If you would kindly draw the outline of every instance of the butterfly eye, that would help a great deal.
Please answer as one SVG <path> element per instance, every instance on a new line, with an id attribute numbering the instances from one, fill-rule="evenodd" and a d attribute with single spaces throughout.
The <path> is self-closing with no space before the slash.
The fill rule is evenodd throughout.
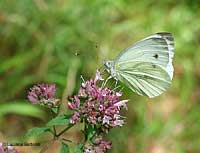
<path id="1" fill-rule="evenodd" d="M 106 61 L 104 64 L 106 65 L 104 66 L 111 67 L 111 61 Z"/>

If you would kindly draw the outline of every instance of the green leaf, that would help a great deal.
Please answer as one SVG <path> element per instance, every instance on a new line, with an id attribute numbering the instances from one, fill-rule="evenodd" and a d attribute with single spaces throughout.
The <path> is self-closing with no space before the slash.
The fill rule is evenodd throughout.
<path id="1" fill-rule="evenodd" d="M 64 143 L 62 143 L 62 147 L 60 153 L 70 153 L 68 145 Z"/>
<path id="2" fill-rule="evenodd" d="M 45 119 L 46 114 L 45 113 L 42 109 L 35 105 L 30 104 L 30 102 L 24 101 L 26 102 L 20 101 L 14 101 L 12 102 L 7 102 L 4 104 L 0 104 L 0 117 L 10 113 L 15 114 L 23 115 L 27 116 L 36 117 L 41 119 Z"/>
<path id="3" fill-rule="evenodd" d="M 90 140 L 93 138 L 93 137 L 95 133 L 95 128 L 91 125 L 89 123 L 87 130 L 86 129 L 87 139 Z"/>
<path id="4" fill-rule="evenodd" d="M 19 69 L 20 67 L 24 67 L 26 64 L 27 63 L 36 56 L 37 56 L 38 53 L 36 52 L 24 52 L 22 53 L 18 54 L 2 62 L 1 61 L 0 68 L 0 73 L 1 73 L 11 68 Z"/>
<path id="5" fill-rule="evenodd" d="M 33 136 L 37 136 L 42 134 L 46 132 L 50 132 L 51 131 L 49 127 L 36 127 L 34 128 L 33 128 L 29 130 L 28 131 L 25 135 L 25 138 Z"/>
<path id="6" fill-rule="evenodd" d="M 61 125 L 65 125 L 70 124 L 69 119 L 70 121 L 71 115 L 60 115 L 56 117 L 51 120 L 47 123 L 47 126 Z"/>
<path id="7" fill-rule="evenodd" d="M 52 112 L 54 112 L 56 115 L 58 112 L 58 107 L 53 107 L 51 108 Z"/>
<path id="8" fill-rule="evenodd" d="M 74 152 L 75 153 L 83 153 L 83 144 L 79 144 L 76 148 Z"/>

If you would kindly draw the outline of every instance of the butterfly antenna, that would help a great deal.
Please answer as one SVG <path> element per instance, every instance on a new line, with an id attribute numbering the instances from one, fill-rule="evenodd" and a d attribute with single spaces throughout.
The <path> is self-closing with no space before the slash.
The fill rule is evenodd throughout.
<path id="1" fill-rule="evenodd" d="M 117 86 L 118 80 L 116 79 L 114 80 L 116 80 L 115 85 L 115 89 Z"/>

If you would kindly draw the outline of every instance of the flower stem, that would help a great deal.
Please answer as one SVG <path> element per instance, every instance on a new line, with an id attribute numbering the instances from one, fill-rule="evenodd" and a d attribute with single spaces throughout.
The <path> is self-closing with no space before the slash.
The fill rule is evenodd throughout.
<path id="1" fill-rule="evenodd" d="M 62 140 L 72 143 L 73 143 L 73 141 L 68 139 L 62 138 Z"/>
<path id="2" fill-rule="evenodd" d="M 56 137 L 59 137 L 60 136 L 72 127 L 74 126 L 74 124 L 70 124 L 69 126 L 56 135 Z"/>
<path id="3" fill-rule="evenodd" d="M 57 135 L 56 129 L 54 124 L 53 129 L 54 137 L 58 136 Z"/>

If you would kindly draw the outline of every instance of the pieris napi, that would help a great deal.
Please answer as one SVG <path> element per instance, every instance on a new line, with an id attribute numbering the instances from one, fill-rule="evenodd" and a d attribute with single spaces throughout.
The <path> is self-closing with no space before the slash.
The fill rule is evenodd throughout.
<path id="1" fill-rule="evenodd" d="M 126 85 L 133 91 L 140 95 L 147 96 L 151 98 L 155 97 L 159 95 L 165 91 L 170 85 L 173 77 L 173 73 L 174 69 L 173 68 L 172 61 L 174 54 L 174 42 L 172 34 L 165 32 L 160 32 L 162 33 L 157 33 L 143 39 L 137 42 L 126 49 L 119 54 L 114 60 L 110 61 L 105 61 L 104 64 L 106 67 L 106 69 L 110 74 L 109 80 L 112 76 L 113 79 L 119 80 Z"/>

